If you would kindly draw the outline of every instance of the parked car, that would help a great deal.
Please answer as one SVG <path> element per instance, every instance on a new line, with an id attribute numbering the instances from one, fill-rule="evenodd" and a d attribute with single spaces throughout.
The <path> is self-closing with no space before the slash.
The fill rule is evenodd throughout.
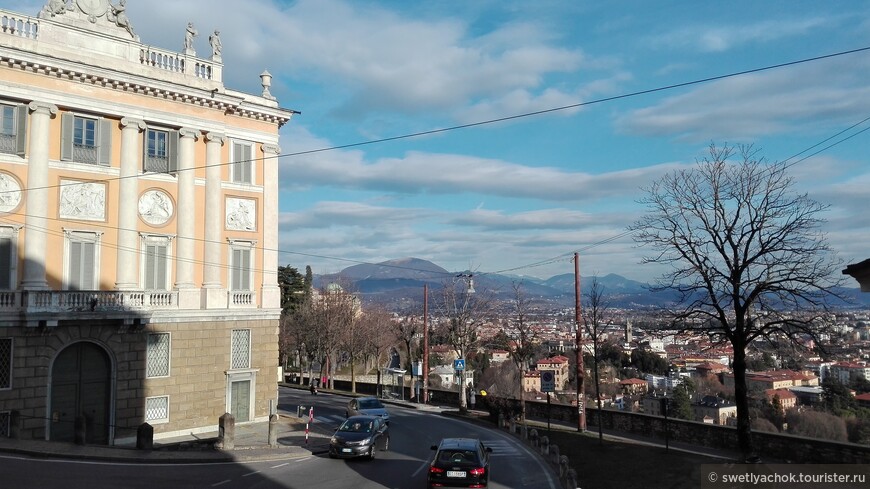
<path id="1" fill-rule="evenodd" d="M 430 464 L 427 481 L 428 488 L 441 487 L 472 487 L 479 488 L 487 486 L 490 475 L 490 454 L 493 449 L 484 445 L 479 439 L 469 438 L 445 438 L 437 445 L 432 445 L 430 449 L 435 450 L 435 454 Z"/>
<path id="2" fill-rule="evenodd" d="M 360 397 L 358 398 L 354 398 L 349 401 L 346 408 L 346 417 L 358 415 L 368 415 L 381 417 L 389 425 L 390 417 L 385 407 L 377 397 Z"/>
<path id="3" fill-rule="evenodd" d="M 381 417 L 361 415 L 348 417 L 338 428 L 330 440 L 329 453 L 329 458 L 351 458 L 364 456 L 374 460 L 378 449 L 385 451 L 389 449 L 389 433 L 387 425 Z"/>

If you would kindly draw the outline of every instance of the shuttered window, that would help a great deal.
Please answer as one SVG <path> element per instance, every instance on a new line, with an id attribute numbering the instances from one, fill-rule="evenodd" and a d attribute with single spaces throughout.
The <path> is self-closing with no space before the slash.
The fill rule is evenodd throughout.
<path id="1" fill-rule="evenodd" d="M 26 105 L 14 105 L 0 104 L 0 153 L 16 154 L 23 157 L 25 153 L 26 137 L 26 124 L 28 111 Z"/>
<path id="2" fill-rule="evenodd" d="M 169 173 L 177 171 L 177 161 L 178 131 L 151 129 L 149 128 L 146 132 L 144 162 L 144 169 L 146 172 Z"/>
<path id="3" fill-rule="evenodd" d="M 63 113 L 61 121 L 62 136 L 61 147 L 61 160 L 106 166 L 110 165 L 111 147 L 111 121 L 104 119 L 82 117 L 69 113 Z"/>
<path id="4" fill-rule="evenodd" d="M 13 289 L 12 269 L 13 263 L 13 244 L 12 240 L 8 238 L 0 237 L 0 290 L 9 290 Z"/>
<path id="5" fill-rule="evenodd" d="M 251 290 L 251 248 L 234 247 L 231 251 L 231 278 L 230 280 L 231 290 L 241 291 L 242 290 Z"/>
<path id="6" fill-rule="evenodd" d="M 69 235 L 68 242 L 67 267 L 67 290 L 94 290 L 98 288 L 96 283 L 97 269 L 97 243 L 98 238 L 96 234 L 75 232 Z"/>
<path id="7" fill-rule="evenodd" d="M 157 289 L 163 290 L 167 289 L 167 254 L 168 256 L 167 246 L 163 245 L 147 245 L 145 251 L 146 259 L 145 288 L 150 290 Z"/>
<path id="8" fill-rule="evenodd" d="M 233 183 L 240 183 L 249 184 L 253 183 L 253 149 L 251 143 L 239 142 L 234 142 L 232 148 L 233 155 L 232 172 L 231 178 Z"/>

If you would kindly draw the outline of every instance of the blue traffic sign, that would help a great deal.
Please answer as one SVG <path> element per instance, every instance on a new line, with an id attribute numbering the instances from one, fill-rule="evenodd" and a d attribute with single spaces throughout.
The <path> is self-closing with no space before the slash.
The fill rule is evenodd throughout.
<path id="1" fill-rule="evenodd" d="M 464 371 L 465 369 L 465 360 L 463 359 L 458 359 L 454 360 L 454 370 L 459 371 Z"/>

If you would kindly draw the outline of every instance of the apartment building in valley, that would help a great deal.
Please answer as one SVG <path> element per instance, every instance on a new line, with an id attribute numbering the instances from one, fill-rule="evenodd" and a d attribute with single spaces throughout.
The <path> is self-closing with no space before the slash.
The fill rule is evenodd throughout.
<path id="1" fill-rule="evenodd" d="M 225 87 L 219 32 L 212 35 L 210 56 L 198 56 L 182 22 L 176 33 L 182 53 L 153 47 L 142 42 L 122 7 L 107 0 L 49 1 L 36 16 L 0 10 L 0 210 L 0 436 L 113 445 L 131 441 L 142 423 L 151 424 L 156 438 L 216 430 L 219 416 L 231 412 L 238 424 L 265 420 L 277 399 L 280 293 L 277 279 L 279 130 L 296 111 L 281 108 L 269 91 L 269 72 L 249 74 L 263 86 L 262 94 L 244 93 Z"/>

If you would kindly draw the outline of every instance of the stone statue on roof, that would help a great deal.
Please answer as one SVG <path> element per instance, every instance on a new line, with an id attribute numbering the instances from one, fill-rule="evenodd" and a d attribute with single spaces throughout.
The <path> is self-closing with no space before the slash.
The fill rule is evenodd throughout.
<path id="1" fill-rule="evenodd" d="M 185 34 L 184 45 L 184 54 L 192 55 L 196 54 L 195 50 L 193 46 L 193 42 L 194 38 L 198 35 L 198 31 L 195 28 L 192 22 L 188 22 Z"/>
<path id="2" fill-rule="evenodd" d="M 134 31 L 126 14 L 126 0 L 120 0 L 119 5 L 110 4 L 110 11 L 108 17 L 110 21 L 115 23 L 116 26 L 124 28 L 134 39 L 135 37 Z"/>
<path id="3" fill-rule="evenodd" d="M 52 17 L 64 14 L 67 10 L 66 0 L 49 0 L 43 8 L 43 12 L 48 15 Z"/>

